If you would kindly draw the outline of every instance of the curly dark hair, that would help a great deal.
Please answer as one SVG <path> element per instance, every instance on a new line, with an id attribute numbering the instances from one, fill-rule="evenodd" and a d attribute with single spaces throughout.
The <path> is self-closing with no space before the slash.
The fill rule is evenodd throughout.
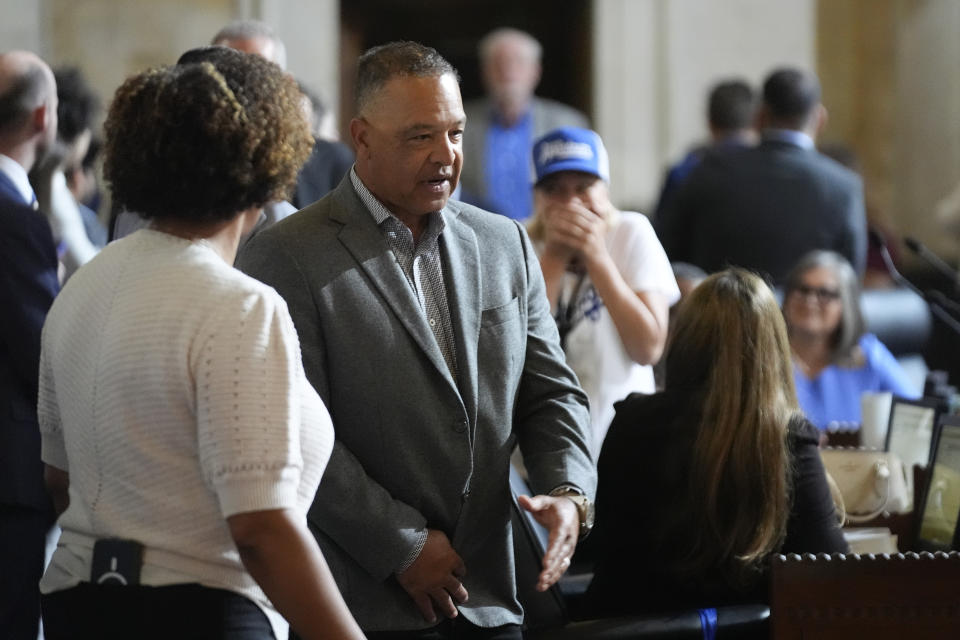
<path id="1" fill-rule="evenodd" d="M 116 204 L 149 219 L 171 218 L 201 222 L 228 220 L 243 210 L 285 198 L 295 183 L 298 172 L 310 153 L 312 140 L 295 81 L 274 64 L 254 55 L 230 51 L 219 51 L 215 63 L 205 61 L 149 70 L 126 80 L 116 92 L 105 125 L 105 177 L 111 184 Z"/>

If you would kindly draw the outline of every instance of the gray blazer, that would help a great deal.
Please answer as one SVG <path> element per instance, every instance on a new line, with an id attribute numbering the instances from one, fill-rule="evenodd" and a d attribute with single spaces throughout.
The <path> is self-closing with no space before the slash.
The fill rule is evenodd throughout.
<path id="1" fill-rule="evenodd" d="M 459 609 L 472 622 L 485 627 L 522 621 L 522 611 L 516 597 L 510 519 L 509 458 L 518 441 L 536 492 L 546 492 L 567 481 L 594 495 L 596 474 L 585 437 L 588 415 L 586 398 L 564 359 L 547 302 L 539 265 L 523 228 L 506 218 L 451 200 L 443 210 L 446 225 L 441 241 L 460 380 L 453 380 L 416 298 L 375 222 L 356 194 L 348 175 L 331 194 L 252 238 L 238 260 L 238 267 L 276 288 L 287 303 L 298 332 L 307 375 L 329 408 L 338 439 L 308 519 L 352 613 L 365 630 L 414 629 L 428 626 L 393 574 L 411 554 L 424 527 L 442 529 L 466 564 L 469 601 Z"/>
<path id="2" fill-rule="evenodd" d="M 484 202 L 489 197 L 485 179 L 486 153 L 486 141 L 493 106 L 488 98 L 469 101 L 463 106 L 467 117 L 463 140 L 464 160 L 461 181 L 465 194 Z M 548 99 L 534 97 L 531 105 L 533 124 L 533 141 L 556 128 L 567 126 L 586 128 L 590 126 L 586 117 L 580 112 L 567 105 Z"/>

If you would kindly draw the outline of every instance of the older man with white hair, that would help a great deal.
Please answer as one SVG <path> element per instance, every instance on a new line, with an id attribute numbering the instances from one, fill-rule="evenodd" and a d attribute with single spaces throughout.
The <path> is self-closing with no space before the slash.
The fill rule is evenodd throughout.
<path id="1" fill-rule="evenodd" d="M 211 44 L 224 46 L 248 53 L 254 53 L 276 64 L 282 69 L 286 69 L 286 49 L 284 44 L 271 26 L 263 22 L 255 20 L 236 20 L 223 27 L 214 37 Z"/>
<path id="2" fill-rule="evenodd" d="M 587 118 L 579 111 L 555 101 L 537 97 L 533 94 L 540 80 L 542 48 L 539 42 L 529 34 L 513 28 L 500 28 L 489 33 L 480 41 L 478 50 L 487 97 L 464 104 L 467 118 L 463 141 L 465 159 L 462 175 L 463 199 L 519 220 L 529 217 L 533 209 L 529 159 L 534 140 L 554 129 L 565 126 L 588 128 Z"/>

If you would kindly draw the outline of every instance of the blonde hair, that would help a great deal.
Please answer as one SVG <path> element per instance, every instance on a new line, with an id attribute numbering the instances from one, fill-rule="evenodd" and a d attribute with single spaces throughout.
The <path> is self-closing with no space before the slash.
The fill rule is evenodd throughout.
<path id="1" fill-rule="evenodd" d="M 693 402 L 699 402 L 701 410 L 689 476 L 690 503 L 696 506 L 689 532 L 690 548 L 677 569 L 694 577 L 717 569 L 735 586 L 746 586 L 760 573 L 765 557 L 783 543 L 789 511 L 790 460 L 786 440 L 788 423 L 798 411 L 786 329 L 774 295 L 762 278 L 736 267 L 708 277 L 680 304 L 666 358 L 666 388 L 688 388 Z"/>

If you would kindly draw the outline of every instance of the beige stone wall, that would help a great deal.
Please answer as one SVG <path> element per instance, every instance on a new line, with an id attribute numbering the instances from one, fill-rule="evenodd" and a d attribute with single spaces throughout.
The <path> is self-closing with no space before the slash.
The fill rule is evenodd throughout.
<path id="1" fill-rule="evenodd" d="M 896 87 L 894 99 L 896 114 L 895 128 L 891 132 L 893 139 L 893 211 L 897 221 L 906 232 L 916 236 L 944 255 L 959 257 L 956 220 L 960 218 L 960 202 L 954 209 L 952 225 L 945 228 L 933 214 L 937 203 L 960 185 L 960 51 L 960 3 L 950 0 L 929 1 L 903 0 L 897 3 L 897 53 L 895 71 Z"/>
<path id="2" fill-rule="evenodd" d="M 935 217 L 936 206 L 960 183 L 960 74 L 956 71 L 960 58 L 960 3 L 950 0 L 821 0 L 818 5 L 818 68 L 831 118 L 824 139 L 852 145 L 860 157 L 869 198 L 878 214 L 887 219 L 895 233 L 914 236 L 947 257 L 958 257 L 957 235 Z"/>
<path id="3" fill-rule="evenodd" d="M 20 0 L 0 0 L 0 16 L 4 16 L 0 23 L 0 50 L 23 49 L 36 52 L 41 52 L 41 16 L 40 3 L 35 0 L 26 1 Z"/>
<path id="4" fill-rule="evenodd" d="M 207 43 L 220 27 L 232 18 L 232 4 L 230 0 L 166 0 L 162 2 L 142 2 L 134 0 L 47 0 L 43 3 L 45 15 L 44 31 L 49 37 L 44 55 L 52 65 L 71 64 L 79 66 L 106 100 L 127 76 L 150 67 L 174 63 L 184 50 Z"/>
<path id="5" fill-rule="evenodd" d="M 338 85 L 338 1 L 331 0 L 0 0 L 0 15 L 5 16 L 0 26 L 0 42 L 3 48 L 25 48 L 37 52 L 53 65 L 72 64 L 82 68 L 97 91 L 107 100 L 125 77 L 149 67 L 173 63 L 186 49 L 206 44 L 223 25 L 236 18 L 259 18 L 274 26 L 287 45 L 289 70 L 324 95 L 332 104 L 336 104 Z"/>

